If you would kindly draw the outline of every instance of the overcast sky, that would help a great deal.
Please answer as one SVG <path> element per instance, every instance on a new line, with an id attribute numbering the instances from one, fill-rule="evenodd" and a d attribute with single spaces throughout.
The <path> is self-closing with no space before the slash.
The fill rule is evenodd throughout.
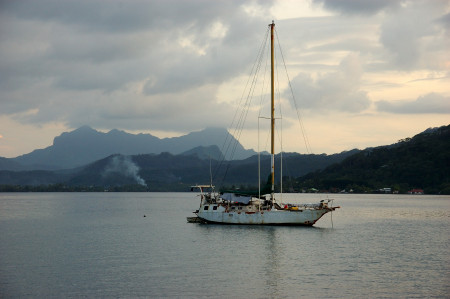
<path id="1" fill-rule="evenodd" d="M 450 0 L 405 1 L 387 0 L 312 0 L 296 1 L 166 0 L 156 1 L 34 0 L 30 1 L 0 1 L 0 156 L 13 157 L 51 145 L 54 137 L 64 132 L 86 125 L 105 132 L 115 128 L 133 133 L 150 133 L 159 137 L 177 136 L 208 127 L 229 127 L 268 24 L 274 20 L 294 93 L 313 153 L 334 153 L 346 150 L 394 143 L 399 139 L 412 136 L 428 128 L 450 124 Z M 295 121 L 286 116 L 283 148 L 287 151 L 306 152 L 302 136 Z M 241 143 L 247 148 L 257 149 L 256 139 L 245 130 Z"/>

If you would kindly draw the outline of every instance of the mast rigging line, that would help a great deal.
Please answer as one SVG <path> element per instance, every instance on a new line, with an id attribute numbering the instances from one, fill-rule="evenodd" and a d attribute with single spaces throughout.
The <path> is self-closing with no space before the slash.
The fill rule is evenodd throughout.
<path id="1" fill-rule="evenodd" d="M 249 76 L 241 97 L 238 103 L 238 107 L 244 107 L 239 115 L 238 111 L 241 109 L 237 109 L 233 117 L 230 128 L 234 128 L 232 135 L 235 137 L 235 141 L 231 143 L 231 138 L 228 134 L 222 146 L 221 151 L 223 154 L 222 158 L 215 169 L 213 179 L 217 176 L 222 165 L 226 162 L 227 156 L 229 157 L 226 169 L 221 181 L 220 185 L 222 184 L 227 174 L 236 151 L 238 143 L 242 133 L 246 117 L 247 117 L 251 102 L 256 86 L 258 74 L 260 70 L 265 51 L 268 38 L 269 29 L 267 29 L 265 36 L 261 44 L 250 74 L 254 74 Z M 247 97 L 245 94 L 248 89 Z M 245 97 L 245 102 L 243 102 Z"/>
<path id="2" fill-rule="evenodd" d="M 255 92 L 258 81 L 258 77 L 262 68 L 262 63 L 264 59 L 270 34 L 271 23 L 267 29 L 259 48 L 258 53 L 251 69 L 250 75 L 247 80 L 245 87 L 238 103 L 238 108 L 235 112 L 229 128 L 232 133 L 227 135 L 221 148 L 223 155 L 216 165 L 212 176 L 212 180 L 216 179 L 220 173 L 220 169 L 226 164 L 225 170 L 221 179 L 215 183 L 219 186 L 223 185 L 237 150 L 237 147 L 242 134 L 244 125 L 249 112 L 251 103 Z M 290 91 L 296 112 L 298 121 L 304 141 L 307 153 L 312 154 L 310 143 L 302 120 L 301 113 L 296 102 L 290 78 L 288 74 L 283 52 L 275 25 L 273 27 L 284 67 Z M 281 99 L 281 94 L 279 86 L 278 64 L 276 64 L 276 73 L 277 87 L 276 92 L 280 115 L 282 120 Z M 264 89 L 266 82 L 266 72 L 264 72 L 263 81 L 260 89 Z M 263 90 L 261 92 L 261 104 L 265 96 Z M 281 140 L 281 153 L 283 150 L 283 138 L 279 136 Z M 264 105 L 260 105 L 259 114 L 258 118 L 261 118 L 261 107 Z M 265 70 L 267 70 L 268 57 L 266 58 Z M 257 184 L 260 185 L 260 177 Z"/>
<path id="3" fill-rule="evenodd" d="M 278 34 L 275 27 L 275 33 L 278 43 L 278 47 L 279 47 L 283 63 L 288 81 L 289 86 L 294 104 L 297 115 L 297 116 L 301 130 L 305 144 L 306 150 L 308 154 L 312 154 L 312 152 L 309 140 L 306 133 L 305 127 L 304 127 L 300 111 L 297 105 L 294 94 L 289 75 L 287 71 L 286 63 L 285 62 L 283 52 L 278 38 Z"/>

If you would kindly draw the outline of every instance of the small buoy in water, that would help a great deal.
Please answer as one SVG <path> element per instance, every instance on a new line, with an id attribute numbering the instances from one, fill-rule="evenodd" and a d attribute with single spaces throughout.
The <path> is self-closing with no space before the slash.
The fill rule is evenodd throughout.
<path id="1" fill-rule="evenodd" d="M 146 217 L 145 213 L 143 217 Z"/>

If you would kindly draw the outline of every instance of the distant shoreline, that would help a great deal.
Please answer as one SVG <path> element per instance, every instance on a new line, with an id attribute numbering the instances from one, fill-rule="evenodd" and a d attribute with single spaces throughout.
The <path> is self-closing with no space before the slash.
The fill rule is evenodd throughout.
<path id="1" fill-rule="evenodd" d="M 110 188 L 107 188 L 99 186 L 68 186 L 57 184 L 59 185 L 37 186 L 0 185 L 0 193 L 37 193 L 46 192 L 50 193 L 54 192 L 73 193 L 71 192 L 80 193 L 86 192 L 103 193 L 111 192 L 115 193 L 126 192 L 159 192 L 163 193 L 176 192 L 190 192 L 190 189 L 188 185 L 176 188 L 150 188 L 140 185 L 136 185 L 118 186 Z M 391 195 L 413 195 L 417 196 L 426 195 L 450 195 L 445 193 L 429 193 L 425 192 L 421 194 L 413 194 L 406 192 L 383 192 L 379 191 L 365 192 L 333 192 L 323 190 L 325 191 L 309 192 L 282 192 L 285 194 L 368 194 Z"/>

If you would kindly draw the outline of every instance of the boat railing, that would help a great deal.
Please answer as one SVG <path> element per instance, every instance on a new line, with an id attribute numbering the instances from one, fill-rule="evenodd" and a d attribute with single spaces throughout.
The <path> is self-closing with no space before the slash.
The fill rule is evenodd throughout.
<path id="1" fill-rule="evenodd" d="M 298 204 L 294 204 L 286 203 L 283 205 L 285 210 L 286 209 L 294 210 L 301 209 L 316 209 L 327 208 L 329 203 L 333 201 L 333 199 L 325 199 L 327 200 L 322 200 L 318 203 L 314 203 Z"/>

